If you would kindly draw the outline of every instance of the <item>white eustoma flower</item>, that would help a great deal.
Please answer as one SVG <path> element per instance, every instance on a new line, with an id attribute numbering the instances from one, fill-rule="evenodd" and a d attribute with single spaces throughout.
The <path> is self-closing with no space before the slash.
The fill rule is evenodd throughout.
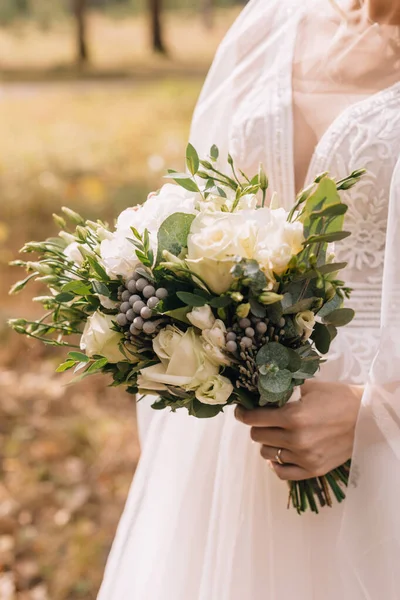
<path id="1" fill-rule="evenodd" d="M 229 365 L 231 362 L 227 355 L 223 352 L 226 342 L 226 328 L 224 323 L 222 320 L 216 319 L 211 328 L 203 329 L 202 333 L 203 347 L 209 359 L 217 365 Z"/>
<path id="2" fill-rule="evenodd" d="M 74 262 L 77 266 L 82 266 L 83 262 L 84 262 L 84 258 L 82 254 L 79 249 L 79 248 L 83 245 L 75 241 L 73 241 L 63 250 L 64 254 L 70 261 Z"/>
<path id="3" fill-rule="evenodd" d="M 295 324 L 298 334 L 302 336 L 306 341 L 310 337 L 313 331 L 315 324 L 315 316 L 313 312 L 309 310 L 307 310 L 298 313 L 295 317 Z"/>
<path id="4" fill-rule="evenodd" d="M 216 375 L 205 382 L 196 390 L 195 395 L 198 400 L 204 404 L 215 405 L 224 405 L 232 393 L 234 388 L 230 380 L 225 377 L 220 375 Z"/>
<path id="5" fill-rule="evenodd" d="M 88 318 L 80 342 L 80 348 L 90 357 L 96 355 L 100 355 L 106 358 L 111 363 L 116 363 L 122 361 L 126 361 L 126 357 L 120 352 L 119 345 L 124 339 L 122 334 L 113 330 L 113 325 L 114 317 L 103 313 L 98 310 Z"/>
<path id="6" fill-rule="evenodd" d="M 205 329 L 210 329 L 214 324 L 216 320 L 210 306 L 206 304 L 206 305 L 199 307 L 193 307 L 191 312 L 187 313 L 187 317 L 191 324 L 196 327 L 202 330 Z"/>
<path id="7" fill-rule="evenodd" d="M 165 389 L 167 385 L 182 387 L 188 389 L 195 389 L 202 383 L 218 373 L 218 367 L 209 360 L 204 351 L 201 340 L 193 328 L 189 328 L 185 333 L 175 330 L 169 337 L 165 335 L 161 337 L 157 336 L 153 341 L 153 349 L 159 353 L 162 362 L 142 369 L 138 378 L 138 389 L 159 391 Z"/>

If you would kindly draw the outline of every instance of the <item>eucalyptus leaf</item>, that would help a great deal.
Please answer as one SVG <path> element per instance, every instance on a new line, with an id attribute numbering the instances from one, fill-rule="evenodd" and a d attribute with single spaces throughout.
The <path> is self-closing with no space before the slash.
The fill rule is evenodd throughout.
<path id="1" fill-rule="evenodd" d="M 222 308 L 226 307 L 232 303 L 232 298 L 229 296 L 218 296 L 220 297 L 215 297 L 211 299 L 208 303 L 211 307 L 216 308 Z"/>
<path id="2" fill-rule="evenodd" d="M 223 411 L 223 405 L 214 405 L 204 404 L 197 400 L 198 399 L 193 399 L 193 400 L 190 406 L 189 413 L 197 418 L 210 418 L 215 416 Z"/>
<path id="3" fill-rule="evenodd" d="M 352 232 L 342 231 L 337 231 L 335 232 L 327 233 L 320 235 L 314 235 L 307 238 L 303 244 L 304 246 L 308 246 L 312 244 L 321 243 L 329 243 L 342 240 L 350 236 Z"/>
<path id="4" fill-rule="evenodd" d="M 330 301 L 323 305 L 321 309 L 318 311 L 317 315 L 322 318 L 326 316 L 335 310 L 339 308 L 340 308 L 343 303 L 343 300 L 337 293 Z"/>
<path id="5" fill-rule="evenodd" d="M 166 250 L 177 256 L 179 255 L 183 248 L 187 246 L 187 240 L 192 222 L 195 217 L 194 215 L 183 213 L 175 213 L 166 218 L 161 225 L 158 232 L 158 245 L 157 264 L 163 261 L 163 251 Z"/>
<path id="6" fill-rule="evenodd" d="M 94 280 L 90 283 L 92 283 L 92 287 L 94 292 L 99 295 L 102 295 L 108 298 L 110 297 L 111 293 L 108 287 L 102 282 L 95 280 Z"/>
<path id="7" fill-rule="evenodd" d="M 274 365 L 280 369 L 286 369 L 290 362 L 290 356 L 287 348 L 281 344 L 277 342 L 269 342 L 261 347 L 256 356 L 256 364 L 259 366 L 263 365 L 270 364 Z"/>
<path id="8" fill-rule="evenodd" d="M 63 286 L 61 291 L 64 292 L 71 292 L 77 295 L 79 295 L 83 296 L 91 293 L 91 288 L 85 283 L 81 281 L 70 281 Z"/>
<path id="9" fill-rule="evenodd" d="M 277 371 L 276 373 L 271 373 L 267 375 L 259 375 L 259 387 L 264 391 L 275 394 L 280 394 L 286 392 L 290 389 L 292 380 L 292 373 L 286 369 Z"/>
<path id="10" fill-rule="evenodd" d="M 331 336 L 328 329 L 326 325 L 316 322 L 314 325 L 314 329 L 311 335 L 311 339 L 313 340 L 318 351 L 322 353 L 322 354 L 326 354 L 329 350 L 331 342 Z"/>
<path id="11" fill-rule="evenodd" d="M 355 314 L 354 310 L 349 308 L 339 308 L 324 316 L 323 319 L 323 323 L 327 325 L 332 325 L 335 327 L 339 327 L 344 326 L 351 322 L 354 318 Z"/>
<path id="12" fill-rule="evenodd" d="M 204 306 L 207 302 L 207 301 L 204 297 L 188 292 L 177 292 L 176 295 L 179 299 L 187 305 L 190 306 L 195 307 L 199 307 Z"/>
<path id="13" fill-rule="evenodd" d="M 217 146 L 215 145 L 213 145 L 210 150 L 210 158 L 214 161 L 216 161 L 218 159 L 219 155 L 219 150 Z"/>

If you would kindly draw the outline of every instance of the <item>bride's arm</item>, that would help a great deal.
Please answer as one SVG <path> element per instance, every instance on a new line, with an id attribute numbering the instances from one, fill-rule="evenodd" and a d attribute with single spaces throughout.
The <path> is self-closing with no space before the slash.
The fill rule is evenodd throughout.
<path id="1" fill-rule="evenodd" d="M 303 385 L 301 401 L 290 403 L 279 409 L 271 408 L 262 408 L 250 411 L 237 407 L 236 418 L 251 427 L 250 434 L 253 440 L 261 444 L 261 455 L 270 462 L 278 477 L 287 480 L 300 480 L 323 475 L 346 462 L 352 456 L 356 424 L 364 387 L 344 384 L 309 381 Z M 279 465 L 275 459 L 278 449 L 282 449 L 280 457 L 287 465 Z"/>

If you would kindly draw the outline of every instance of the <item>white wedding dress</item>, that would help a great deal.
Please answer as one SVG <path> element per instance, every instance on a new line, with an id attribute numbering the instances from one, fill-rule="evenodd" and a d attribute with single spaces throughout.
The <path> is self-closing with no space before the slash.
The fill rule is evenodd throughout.
<path id="1" fill-rule="evenodd" d="M 249 429 L 235 420 L 232 409 L 212 420 L 197 420 L 182 412 L 153 411 L 147 398 L 137 405 L 142 454 L 109 560 L 98 600 L 292 600 L 395 600 L 400 598 L 400 580 L 395 565 L 379 567 L 373 582 L 365 583 L 374 567 L 372 560 L 384 540 L 378 540 L 371 555 L 366 541 L 358 567 L 351 568 L 343 541 L 343 516 L 348 501 L 321 510 L 319 515 L 307 514 L 300 516 L 287 508 L 287 484 L 279 480 L 260 456 L 259 447 L 250 440 Z M 262 161 L 268 173 L 271 189 L 276 191 L 287 209 L 293 203 L 296 187 L 309 182 L 319 173 L 327 170 L 338 179 L 363 166 L 369 171 L 360 185 L 345 194 L 349 207 L 345 226 L 354 233 L 337 247 L 338 259 L 349 262 L 344 277 L 354 291 L 350 304 L 358 313 L 352 324 L 341 330 L 318 377 L 328 380 L 365 384 L 380 341 L 380 314 L 387 220 L 391 182 L 396 174 L 400 183 L 400 168 L 395 166 L 400 153 L 400 63 L 393 62 L 385 75 L 365 84 L 361 70 L 352 88 L 343 75 L 341 87 L 326 87 L 329 77 L 318 77 L 305 55 L 310 31 L 320 31 L 325 9 L 328 15 L 327 38 L 334 44 L 336 22 L 324 0 L 313 10 L 307 2 L 277 0 L 267 2 L 252 0 L 220 49 L 196 110 L 191 139 L 204 155 L 214 141 L 225 151 L 231 151 L 242 170 L 251 171 Z M 374 56 L 378 49 L 361 35 L 363 57 L 367 47 Z M 361 49 L 349 44 L 350 58 Z M 312 150 L 317 140 L 308 169 L 307 148 Z M 224 87 L 228 100 L 223 100 L 217 86 Z M 380 44 L 385 44 L 386 31 L 381 33 Z M 399 560 L 399 546 L 391 546 Z M 344 582 L 346 562 L 350 574 Z M 233 39 L 237 54 L 232 56 Z"/>

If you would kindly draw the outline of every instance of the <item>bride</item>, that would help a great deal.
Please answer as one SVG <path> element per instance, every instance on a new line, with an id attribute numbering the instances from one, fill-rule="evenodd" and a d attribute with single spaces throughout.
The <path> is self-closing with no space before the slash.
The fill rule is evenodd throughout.
<path id="1" fill-rule="evenodd" d="M 317 379 L 302 387 L 302 400 L 278 410 L 229 411 L 211 420 L 197 420 L 184 414 L 153 411 L 145 398 L 137 405 L 142 456 L 110 556 L 98 600 L 354 600 L 400 600 L 400 433 L 399 350 L 400 276 L 400 134 L 400 0 L 342 0 L 251 0 L 220 46 L 195 112 L 190 140 L 204 157 L 215 142 L 225 155 L 229 151 L 243 171 L 256 171 L 261 161 L 269 174 L 270 188 L 277 192 L 283 207 L 290 209 L 297 191 L 323 170 L 340 179 L 358 167 L 368 169 L 360 185 L 345 194 L 349 206 L 346 227 L 354 233 L 335 248 L 339 260 L 348 262 L 345 278 L 353 289 L 350 305 L 357 311 L 353 323 L 340 332 Z M 287 510 L 287 481 L 323 474 L 346 461 L 353 453 L 353 466 L 347 500 L 315 515 Z"/>

